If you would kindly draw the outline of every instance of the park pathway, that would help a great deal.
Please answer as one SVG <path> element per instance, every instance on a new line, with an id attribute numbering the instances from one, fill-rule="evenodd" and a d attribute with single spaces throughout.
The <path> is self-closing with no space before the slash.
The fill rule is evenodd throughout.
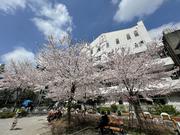
<path id="1" fill-rule="evenodd" d="M 16 127 L 14 128 L 17 130 L 9 130 L 13 121 L 13 118 L 7 119 L 0 119 L 0 135 L 50 135 L 50 127 L 48 125 L 46 118 L 46 116 L 35 116 L 31 117 L 26 117 L 18 119 L 18 123 Z"/>

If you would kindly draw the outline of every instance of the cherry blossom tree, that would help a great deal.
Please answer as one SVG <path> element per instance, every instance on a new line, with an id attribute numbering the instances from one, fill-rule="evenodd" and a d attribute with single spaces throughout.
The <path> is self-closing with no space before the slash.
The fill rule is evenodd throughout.
<path id="1" fill-rule="evenodd" d="M 0 80 L 0 87 L 4 89 L 6 88 L 7 89 L 14 90 L 12 91 L 16 92 L 16 101 L 14 107 L 15 108 L 17 104 L 19 96 L 23 90 L 29 89 L 29 88 L 33 89 L 35 86 L 35 82 L 37 82 L 35 76 L 37 74 L 36 69 L 33 63 L 29 62 L 28 60 L 20 61 L 15 61 L 11 60 L 13 61 L 8 62 L 5 67 L 3 74 L 2 72 L 3 79 Z"/>
<path id="2" fill-rule="evenodd" d="M 155 42 L 151 44 L 147 45 L 147 50 L 138 54 L 134 54 L 133 51 L 128 48 L 124 48 L 116 49 L 112 55 L 108 57 L 107 64 L 109 69 L 104 72 L 107 76 L 106 76 L 105 80 L 112 80 L 116 82 L 119 86 L 117 92 L 122 93 L 124 93 L 128 99 L 130 105 L 132 105 L 134 109 L 139 125 L 141 125 L 142 122 L 140 117 L 141 109 L 138 96 L 139 95 L 141 91 L 146 92 L 151 90 L 155 90 L 152 92 L 156 92 L 156 90 L 161 88 L 163 87 L 156 87 L 161 85 L 165 82 L 166 82 L 167 77 L 171 75 L 171 72 L 165 72 L 165 70 L 164 63 L 158 59 L 155 59 L 154 56 L 157 56 L 157 53 L 160 49 Z"/>
<path id="3" fill-rule="evenodd" d="M 68 101 L 68 123 L 70 124 L 71 117 L 71 113 L 72 101 L 75 99 L 82 99 L 86 92 L 86 96 L 90 96 L 98 94 L 99 91 L 98 86 L 101 76 L 100 74 L 96 74 L 97 70 L 95 66 L 94 65 L 94 60 L 90 54 L 89 47 L 86 43 L 73 43 L 71 39 L 69 37 L 65 37 L 64 39 L 59 42 L 56 41 L 51 37 L 48 44 L 43 47 L 40 51 L 37 58 L 37 62 L 39 66 L 43 69 L 43 73 L 42 75 L 45 81 L 49 87 L 49 95 L 51 98 L 55 98 L 58 100 L 62 99 L 66 101 Z"/>

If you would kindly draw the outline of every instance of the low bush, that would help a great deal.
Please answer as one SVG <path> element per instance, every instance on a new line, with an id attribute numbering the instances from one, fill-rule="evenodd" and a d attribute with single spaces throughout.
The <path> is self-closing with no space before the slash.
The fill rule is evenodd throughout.
<path id="1" fill-rule="evenodd" d="M 125 112 L 127 112 L 126 106 L 124 105 L 118 105 L 118 110 L 124 113 Z"/>
<path id="2" fill-rule="evenodd" d="M 80 111 L 81 107 L 81 104 L 73 104 L 72 107 L 74 109 L 79 109 Z"/>
<path id="3" fill-rule="evenodd" d="M 148 135 L 173 135 L 174 133 L 174 131 L 167 127 L 163 125 L 153 123 L 153 126 L 152 123 L 149 123 L 149 126 L 147 123 L 145 129 L 142 130 Z"/>
<path id="4" fill-rule="evenodd" d="M 124 105 L 120 105 L 112 104 L 111 107 L 101 107 L 97 108 L 97 110 L 99 113 L 106 112 L 108 114 L 110 114 L 110 112 L 115 112 L 113 113 L 118 112 L 116 113 L 120 112 L 122 113 L 122 112 L 125 113 L 123 112 L 127 112 L 126 106 Z"/>
<path id="5" fill-rule="evenodd" d="M 111 110 L 111 108 L 109 107 L 101 107 L 97 108 L 97 110 L 99 113 L 106 112 L 108 114 L 110 114 Z"/>
<path id="6" fill-rule="evenodd" d="M 11 118 L 15 116 L 15 112 L 0 112 L 0 118 Z"/>
<path id="7" fill-rule="evenodd" d="M 108 114 L 106 115 L 108 115 L 112 114 L 111 113 L 110 109 L 109 111 L 108 109 L 106 113 Z"/>
<path id="8" fill-rule="evenodd" d="M 98 118 L 94 115 L 87 115 L 83 116 L 80 114 L 75 114 L 77 115 L 72 115 L 71 124 L 69 128 L 68 126 L 67 119 L 68 118 L 64 117 L 60 120 L 59 121 L 55 121 L 52 123 L 52 127 L 51 129 L 52 135 L 55 135 L 68 134 L 68 133 L 71 134 L 74 132 L 75 132 L 87 127 L 92 127 L 94 129 L 96 127 L 99 120 L 99 118 Z"/>
<path id="9" fill-rule="evenodd" d="M 24 109 L 20 109 L 20 113 L 21 111 L 20 116 L 24 117 L 28 115 L 28 112 Z"/>
<path id="10" fill-rule="evenodd" d="M 149 121 L 149 122 L 145 120 L 142 120 L 142 121 L 141 125 L 144 125 L 144 127 L 140 128 L 138 124 L 137 126 L 137 121 L 133 120 L 134 121 L 129 121 L 129 119 L 128 118 L 124 118 L 123 120 L 124 126 L 125 131 L 128 131 L 128 134 L 137 135 L 174 135 L 174 130 L 170 128 L 165 126 L 164 124 L 156 123 L 152 121 Z M 134 123 L 133 124 L 133 125 L 130 124 Z"/>
<path id="11" fill-rule="evenodd" d="M 53 122 L 51 127 L 51 131 L 52 135 L 60 135 L 66 133 L 66 129 L 68 128 L 67 120 L 66 122 L 64 119 L 61 119 L 61 120 Z"/>
<path id="12" fill-rule="evenodd" d="M 118 109 L 118 106 L 116 104 L 112 104 L 111 107 L 111 111 L 115 113 Z"/>
<path id="13" fill-rule="evenodd" d="M 117 113 L 118 116 L 121 116 L 122 114 L 120 110 L 118 110 Z"/>
<path id="14" fill-rule="evenodd" d="M 51 105 L 52 106 L 56 103 L 51 99 L 49 98 L 45 98 L 41 101 L 40 106 L 50 106 Z"/>
<path id="15" fill-rule="evenodd" d="M 165 112 L 171 115 L 178 115 L 179 113 L 173 105 L 155 105 L 150 108 L 152 109 L 148 109 L 150 113 L 157 115 L 159 115 L 163 112 Z"/>

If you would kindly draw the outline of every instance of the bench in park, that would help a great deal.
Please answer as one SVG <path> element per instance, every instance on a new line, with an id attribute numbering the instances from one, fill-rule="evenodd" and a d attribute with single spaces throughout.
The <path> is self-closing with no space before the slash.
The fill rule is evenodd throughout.
<path id="1" fill-rule="evenodd" d="M 118 132 L 119 133 L 124 134 L 123 124 L 123 120 L 120 118 L 116 118 L 111 116 L 107 116 L 109 117 L 109 121 L 108 125 L 104 127 L 105 130 L 109 130 L 112 134 L 113 132 L 113 134 Z"/>
<path id="2" fill-rule="evenodd" d="M 180 118 L 175 117 L 171 117 L 169 114 L 165 113 L 161 113 L 161 115 L 160 115 L 163 120 L 164 124 L 168 127 L 171 127 L 172 128 L 180 134 Z"/>

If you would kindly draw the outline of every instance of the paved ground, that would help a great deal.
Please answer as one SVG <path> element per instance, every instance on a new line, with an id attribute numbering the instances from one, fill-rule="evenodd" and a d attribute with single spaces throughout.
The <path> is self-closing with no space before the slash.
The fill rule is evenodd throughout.
<path id="1" fill-rule="evenodd" d="M 0 135 L 50 135 L 48 134 L 50 131 L 50 127 L 49 127 L 47 122 L 46 120 L 46 116 L 34 116 L 32 117 L 19 118 L 18 120 L 18 123 L 16 127 L 15 126 L 15 130 L 9 130 L 14 119 L 10 118 L 11 119 L 0 119 Z"/>

